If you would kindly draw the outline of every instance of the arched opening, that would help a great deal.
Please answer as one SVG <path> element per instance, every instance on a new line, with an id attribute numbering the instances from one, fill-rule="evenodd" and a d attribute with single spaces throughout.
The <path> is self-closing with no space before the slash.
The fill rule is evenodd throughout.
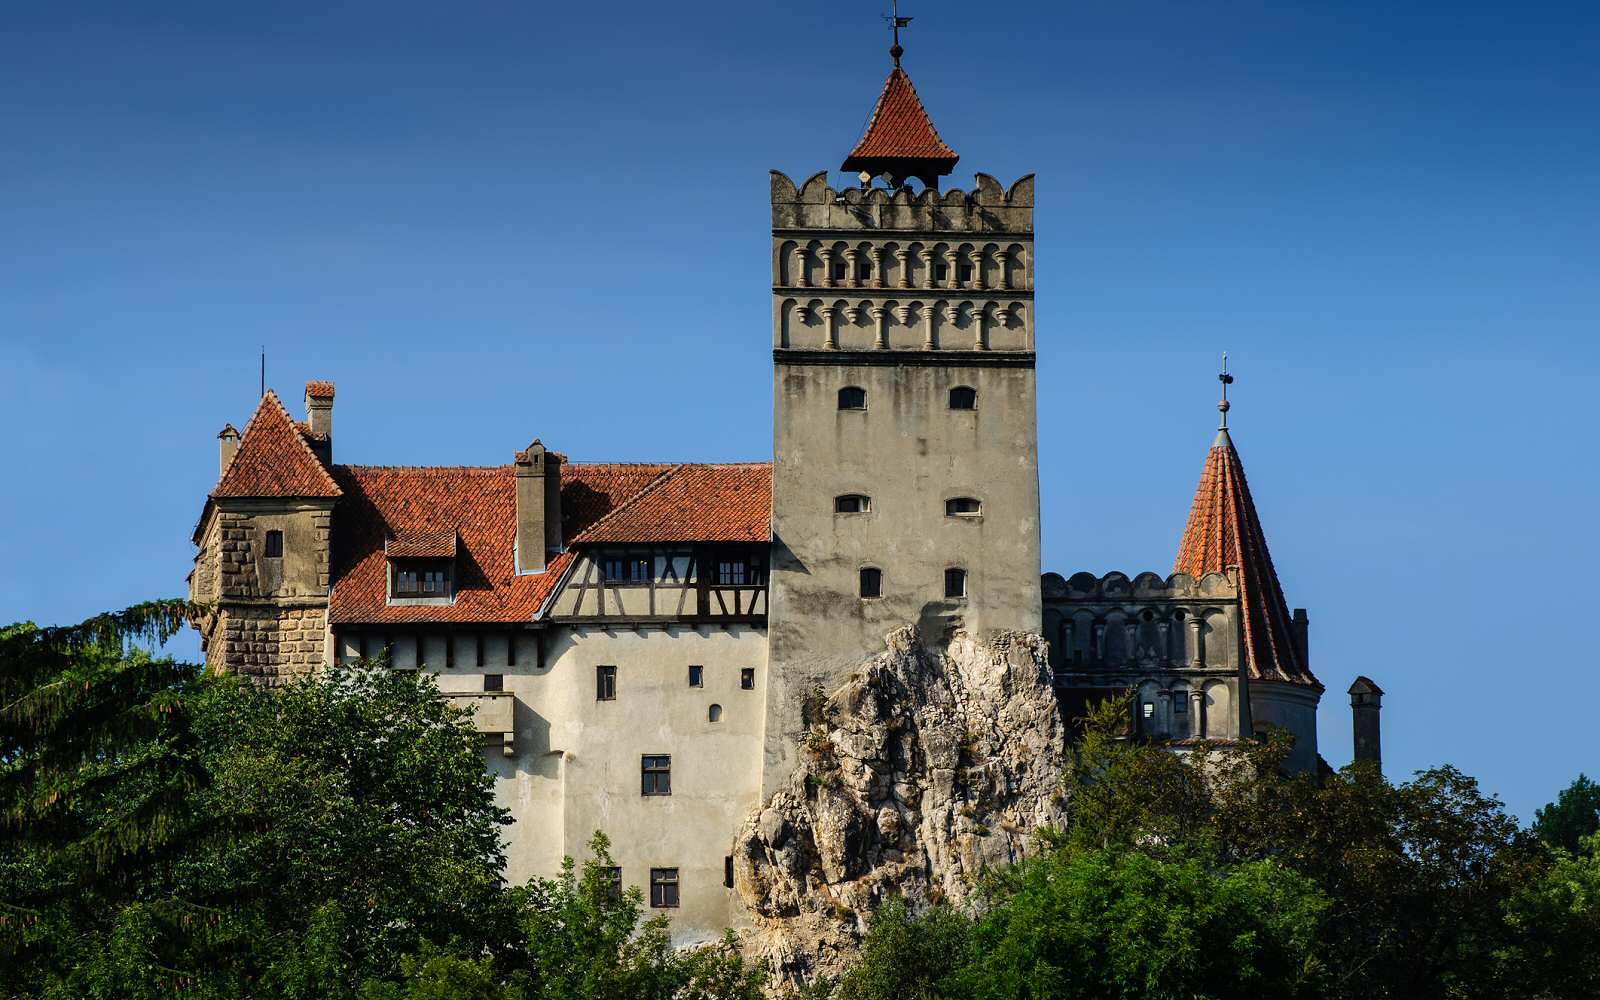
<path id="1" fill-rule="evenodd" d="M 977 389 L 967 386 L 958 386 L 951 389 L 949 393 L 949 408 L 953 410 L 974 410 L 976 407 Z"/>
<path id="2" fill-rule="evenodd" d="M 851 386 L 841 388 L 838 392 L 838 410 L 864 410 L 866 406 L 866 391 L 863 387 Z"/>
<path id="3" fill-rule="evenodd" d="M 719 723 L 722 718 L 722 706 L 719 704 L 713 704 L 709 706 L 708 717 L 710 723 Z"/>

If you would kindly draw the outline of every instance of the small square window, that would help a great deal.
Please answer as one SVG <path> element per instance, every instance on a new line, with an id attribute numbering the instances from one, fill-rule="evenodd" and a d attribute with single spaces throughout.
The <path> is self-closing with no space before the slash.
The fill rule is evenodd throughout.
<path id="1" fill-rule="evenodd" d="M 623 891 L 622 878 L 622 869 L 618 866 L 608 866 L 600 870 L 601 883 L 608 897 L 613 900 L 620 899 Z"/>
<path id="2" fill-rule="evenodd" d="M 486 692 L 499 692 L 504 690 L 504 678 L 502 674 L 485 674 L 483 677 L 483 690 Z"/>
<path id="3" fill-rule="evenodd" d="M 945 570 L 945 598 L 961 598 L 966 596 L 966 570 L 952 567 Z"/>
<path id="4" fill-rule="evenodd" d="M 845 279 L 848 273 L 845 261 L 834 261 L 831 266 L 831 270 L 832 276 L 835 281 L 841 281 Z"/>
<path id="5" fill-rule="evenodd" d="M 976 408 L 976 389 L 966 386 L 959 386 L 951 389 L 949 395 L 949 408 L 955 410 L 972 410 Z"/>
<path id="6" fill-rule="evenodd" d="M 718 562 L 718 584 L 726 586 L 742 586 L 748 582 L 749 568 L 745 560 L 724 560 Z"/>
<path id="7" fill-rule="evenodd" d="M 283 554 L 283 533 L 279 530 L 269 530 L 265 534 L 263 554 L 265 558 L 281 558 Z"/>
<path id="8" fill-rule="evenodd" d="M 675 868 L 651 868 L 650 891 L 651 895 L 650 904 L 652 908 L 675 908 L 679 906 L 679 870 Z"/>
<path id="9" fill-rule="evenodd" d="M 838 409 L 843 410 L 864 410 L 866 406 L 866 392 L 864 388 L 852 386 L 848 386 L 838 390 Z"/>
<path id="10" fill-rule="evenodd" d="M 1142 705 L 1141 713 L 1143 718 L 1148 719 L 1153 718 L 1155 711 L 1155 704 L 1151 701 L 1144 701 Z"/>
<path id="11" fill-rule="evenodd" d="M 860 570 L 859 584 L 861 597 L 865 599 L 879 598 L 881 594 L 881 569 L 867 567 Z"/>
<path id="12" fill-rule="evenodd" d="M 753 690 L 755 685 L 755 672 L 754 668 L 742 668 L 740 675 L 740 688 L 746 690 Z"/>
<path id="13" fill-rule="evenodd" d="M 688 683 L 690 687 L 700 688 L 704 686 L 703 681 L 703 665 L 690 665 L 688 668 Z"/>
<path id="14" fill-rule="evenodd" d="M 973 266 L 970 264 L 960 264 L 958 272 L 960 283 L 964 285 L 970 284 L 973 278 Z"/>
<path id="15" fill-rule="evenodd" d="M 949 265 L 945 263 L 936 263 L 934 269 L 935 282 L 942 283 L 947 281 L 949 273 Z"/>
<path id="16" fill-rule="evenodd" d="M 647 755 L 642 757 L 642 796 L 667 796 L 671 794 L 671 755 Z"/>
<path id="17" fill-rule="evenodd" d="M 601 665 L 596 667 L 596 701 L 610 701 L 616 699 L 616 675 L 617 669 L 615 665 Z"/>

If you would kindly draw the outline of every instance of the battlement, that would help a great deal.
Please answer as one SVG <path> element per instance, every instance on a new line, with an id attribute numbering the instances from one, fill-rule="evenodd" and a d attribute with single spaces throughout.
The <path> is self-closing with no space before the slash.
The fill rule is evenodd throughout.
<path id="1" fill-rule="evenodd" d="M 1079 572 L 1066 579 L 1053 571 L 1042 576 L 1042 593 L 1045 601 L 1185 601 L 1203 598 L 1222 599 L 1237 599 L 1237 581 L 1232 574 L 1208 573 L 1198 579 L 1185 573 L 1175 573 L 1165 578 L 1153 572 L 1141 573 L 1131 579 L 1124 573 L 1113 571 L 1099 577 L 1087 572 Z"/>
<path id="2" fill-rule="evenodd" d="M 1027 174 L 1005 189 L 993 176 L 978 172 L 971 192 L 959 189 L 911 191 L 907 189 L 847 188 L 840 192 L 828 185 L 828 171 L 820 171 L 798 186 L 785 174 L 776 170 L 771 171 L 772 226 L 775 231 L 799 230 L 982 233 L 1032 235 L 1035 175 Z"/>

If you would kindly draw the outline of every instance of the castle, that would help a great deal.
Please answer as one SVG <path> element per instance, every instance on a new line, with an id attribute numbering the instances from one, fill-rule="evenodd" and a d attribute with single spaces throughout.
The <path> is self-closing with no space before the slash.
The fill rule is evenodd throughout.
<path id="1" fill-rule="evenodd" d="M 738 825 L 792 770 L 807 697 L 844 679 L 897 627 L 913 623 L 925 641 L 1015 631 L 1044 634 L 1062 711 L 1071 718 L 1105 693 L 1135 691 L 1138 734 L 1181 750 L 1199 740 L 1239 740 L 1274 724 L 1295 734 L 1294 767 L 1317 768 L 1316 709 L 1324 688 L 1310 670 L 1306 612 L 1288 610 L 1225 418 L 1208 452 L 1172 574 L 1041 575 L 1035 364 L 1033 176 L 1005 185 L 980 172 L 971 191 L 938 189 L 958 157 L 937 133 L 905 70 L 895 61 L 863 137 L 842 164 L 862 185 L 834 190 L 825 170 L 798 184 L 776 171 L 771 178 L 774 461 L 760 464 L 576 463 L 536 439 L 498 467 L 390 467 L 333 462 L 333 382 L 309 382 L 301 422 L 268 390 L 242 434 L 229 425 L 220 434 L 220 476 L 198 520 L 190 595 L 213 609 L 199 624 L 207 666 L 274 685 L 328 663 L 387 655 L 393 668 L 434 673 L 442 690 L 473 711 L 501 803 L 512 812 L 507 878 L 553 873 L 599 829 L 611 834 L 619 883 L 640 886 L 650 906 L 673 914 L 676 937 L 692 941 L 736 922 L 729 843 Z M 1363 678 L 1351 689 L 1359 755 L 1376 758 L 1379 689 Z"/>

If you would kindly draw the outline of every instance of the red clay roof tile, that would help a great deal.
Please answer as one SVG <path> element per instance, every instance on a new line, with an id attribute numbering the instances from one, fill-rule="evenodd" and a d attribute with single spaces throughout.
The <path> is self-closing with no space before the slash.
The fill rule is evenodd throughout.
<path id="1" fill-rule="evenodd" d="M 1322 686 L 1301 659 L 1291 632 L 1290 615 L 1239 457 L 1227 432 L 1221 430 L 1208 454 L 1176 560 L 1175 570 L 1197 578 L 1237 564 L 1248 675 L 1254 679 Z"/>
<path id="2" fill-rule="evenodd" d="M 340 488 L 304 440 L 297 424 L 290 416 L 275 393 L 268 389 L 246 428 L 237 451 L 210 496 L 216 498 L 285 497 L 316 498 L 340 497 Z"/>
<path id="3" fill-rule="evenodd" d="M 948 173 L 960 157 L 939 136 L 908 75 L 897 65 L 891 71 L 864 133 L 841 168 L 847 171 L 863 169 L 873 173 L 882 160 L 905 159 L 936 162 L 942 166 L 941 173 Z"/>
<path id="4" fill-rule="evenodd" d="M 771 467 L 767 464 L 739 464 L 735 465 L 679 465 L 663 475 L 627 503 L 619 507 L 574 539 L 574 544 L 677 541 L 728 542 L 765 542 L 771 538 Z"/>
<path id="5" fill-rule="evenodd" d="M 398 530 L 386 541 L 385 552 L 388 558 L 454 558 L 458 550 L 458 533 L 454 528 L 439 530 L 402 528 Z"/>
<path id="6" fill-rule="evenodd" d="M 323 380 L 307 381 L 305 393 L 307 397 L 314 398 L 332 399 L 335 395 L 335 382 Z"/>

